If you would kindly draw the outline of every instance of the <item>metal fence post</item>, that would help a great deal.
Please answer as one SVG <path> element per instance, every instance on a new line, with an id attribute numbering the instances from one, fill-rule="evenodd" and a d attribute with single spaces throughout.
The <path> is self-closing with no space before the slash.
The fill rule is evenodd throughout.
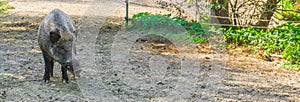
<path id="1" fill-rule="evenodd" d="M 129 21 L 128 14 L 128 4 L 129 6 L 128 1 L 130 0 L 125 0 L 126 6 L 126 18 L 125 16 L 126 24 L 126 28 L 128 25 L 128 19 Z"/>

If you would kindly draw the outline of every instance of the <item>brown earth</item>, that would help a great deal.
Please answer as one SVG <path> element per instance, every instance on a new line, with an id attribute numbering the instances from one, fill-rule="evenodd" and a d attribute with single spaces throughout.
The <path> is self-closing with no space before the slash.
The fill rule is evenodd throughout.
<path id="1" fill-rule="evenodd" d="M 127 101 L 300 101 L 300 75 L 299 71 L 290 70 L 279 68 L 281 61 L 275 61 L 271 62 L 253 58 L 245 48 L 241 49 L 237 48 L 232 49 L 228 49 L 218 46 L 219 41 L 210 41 L 210 43 L 200 45 L 168 39 L 154 38 L 158 36 L 141 36 L 141 39 L 131 39 L 137 32 L 126 31 L 123 27 L 124 23 L 124 3 L 115 1 L 116 0 L 95 2 L 87 1 L 57 1 L 10 1 L 10 4 L 15 7 L 9 14 L 0 17 L 0 62 L 0 101 L 118 101 L 122 100 Z M 37 45 L 37 29 L 44 16 L 54 8 L 59 8 L 71 15 L 74 19 L 77 25 L 81 27 L 81 34 L 78 39 L 78 58 L 81 64 L 83 71 L 80 79 L 76 80 L 72 77 L 71 84 L 65 84 L 61 83 L 61 77 L 59 65 L 55 64 L 55 74 L 50 83 L 45 85 L 42 81 L 43 71 L 43 61 L 40 49 Z M 168 14 L 169 12 L 163 9 L 150 6 L 136 5 L 130 5 L 130 16 L 139 12 L 147 12 Z M 150 2 L 139 1 L 140 4 L 145 4 Z M 109 8 L 113 6 L 117 7 Z"/>

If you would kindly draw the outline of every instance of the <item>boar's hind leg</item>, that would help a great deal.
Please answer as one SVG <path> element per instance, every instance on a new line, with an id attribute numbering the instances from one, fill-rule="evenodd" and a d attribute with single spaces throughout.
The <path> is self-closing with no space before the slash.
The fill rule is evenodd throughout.
<path id="1" fill-rule="evenodd" d="M 51 66 L 49 70 L 50 72 L 50 76 L 53 77 L 53 68 L 54 62 L 55 61 L 51 60 L 52 62 L 50 64 Z"/>
<path id="2" fill-rule="evenodd" d="M 44 82 L 48 83 L 50 80 L 50 73 L 53 77 L 53 67 L 54 61 L 48 56 L 47 56 L 45 52 L 43 52 L 43 56 L 45 64 L 45 68 L 44 77 L 43 78 Z"/>
<path id="3" fill-rule="evenodd" d="M 69 66 L 65 65 L 62 65 L 61 68 L 62 72 L 62 76 L 63 80 L 62 79 L 63 83 L 68 83 L 68 79 L 67 68 Z"/>

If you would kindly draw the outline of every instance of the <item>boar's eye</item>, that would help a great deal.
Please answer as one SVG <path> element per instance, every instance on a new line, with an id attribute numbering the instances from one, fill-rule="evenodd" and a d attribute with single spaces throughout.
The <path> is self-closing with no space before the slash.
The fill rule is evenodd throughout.
<path id="1" fill-rule="evenodd" d="M 59 42 L 59 40 L 61 37 L 59 33 L 57 32 L 50 32 L 50 39 L 51 43 L 56 43 L 58 40 Z"/>

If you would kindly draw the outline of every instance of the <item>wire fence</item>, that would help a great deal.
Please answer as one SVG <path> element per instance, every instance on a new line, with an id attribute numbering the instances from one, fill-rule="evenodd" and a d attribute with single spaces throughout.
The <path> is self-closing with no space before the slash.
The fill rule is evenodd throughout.
<path id="1" fill-rule="evenodd" d="M 267 29 L 273 26 L 275 26 L 282 23 L 283 22 L 287 22 L 300 23 L 300 21 L 290 20 L 281 20 L 274 18 L 276 17 L 271 17 L 273 18 L 269 20 L 267 19 L 255 18 L 231 17 L 222 16 L 210 15 L 204 15 L 212 19 L 227 20 L 237 20 L 247 22 L 269 22 L 269 25 L 267 26 L 263 26 L 247 24 L 234 24 L 229 23 L 225 24 L 215 23 L 206 23 L 206 25 L 217 26 L 234 27 L 247 27 L 260 28 Z M 174 7 L 174 5 L 172 4 L 163 4 L 168 6 L 163 6 L 159 4 L 157 5 L 149 5 L 145 3 L 134 1 L 129 1 L 129 5 L 135 5 L 151 7 L 156 8 L 163 8 L 165 9 Z M 272 6 L 278 6 L 275 13 L 273 14 L 287 12 L 292 12 L 299 13 L 299 11 L 293 10 L 286 10 L 282 9 L 283 5 L 279 4 L 275 5 Z M 178 7 L 175 8 L 178 9 Z M 270 5 L 272 5 L 271 3 Z M 181 9 L 183 9 L 182 7 Z"/>

